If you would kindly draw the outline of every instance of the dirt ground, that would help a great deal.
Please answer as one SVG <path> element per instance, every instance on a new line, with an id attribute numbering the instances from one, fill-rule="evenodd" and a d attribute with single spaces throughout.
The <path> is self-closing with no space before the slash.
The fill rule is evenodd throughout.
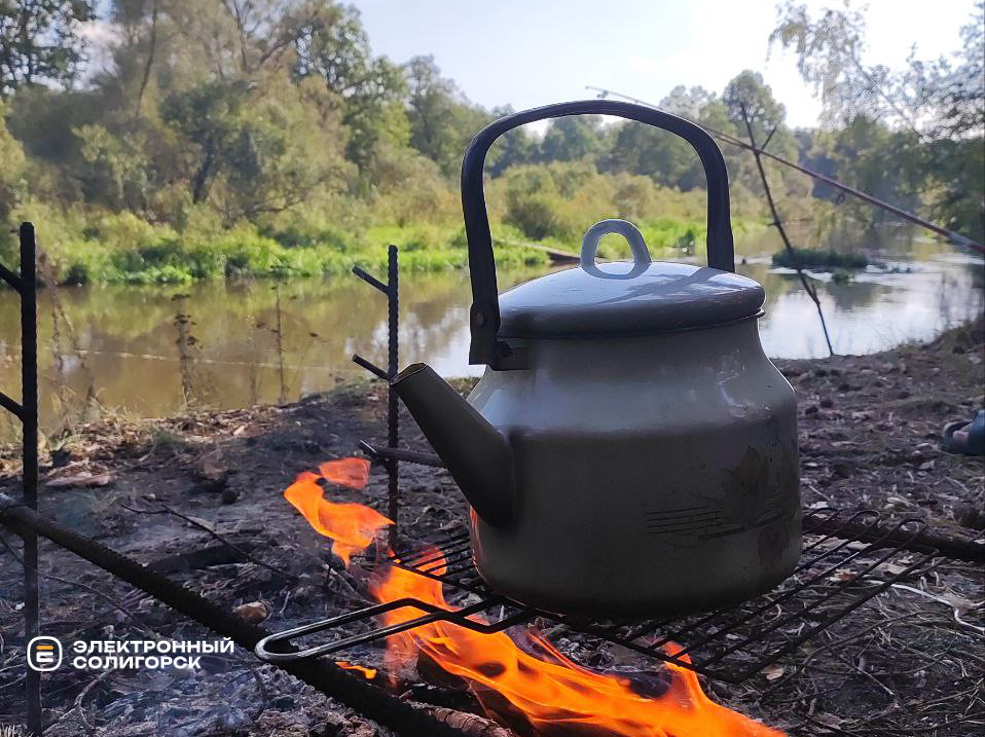
<path id="1" fill-rule="evenodd" d="M 385 388 L 375 380 L 282 406 L 262 406 L 227 412 L 192 411 L 183 417 L 136 422 L 110 417 L 83 427 L 73 436 L 48 440 L 42 452 L 42 511 L 111 547 L 162 570 L 228 608 L 260 602 L 248 610 L 266 617 L 263 625 L 276 630 L 370 604 L 358 576 L 347 571 L 281 494 L 296 475 L 327 460 L 356 454 L 359 439 L 385 439 Z M 931 343 L 868 356 L 777 362 L 799 395 L 802 497 L 807 508 L 876 509 L 887 515 L 923 518 L 936 533 L 979 540 L 985 528 L 982 460 L 940 452 L 937 442 L 942 425 L 982 407 L 985 333 L 982 322 L 949 332 Z M 714 699 L 792 735 L 960 736 L 980 733 L 985 723 L 985 639 L 981 636 L 983 593 L 981 567 L 941 560 L 935 568 L 878 597 L 764 673 L 739 684 L 704 683 Z M 278 737 L 390 734 L 239 649 L 232 655 L 208 659 L 202 671 L 119 671 L 103 673 L 61 669 L 43 680 L 50 735 L 270 735 Z M 50 543 L 42 543 L 42 632 L 62 639 L 213 639 L 207 630 Z M 0 726 L 23 720 L 22 588 L 16 537 L 0 529 Z M 399 522 L 404 536 L 425 540 L 461 528 L 467 508 L 450 479 L 440 470 L 403 464 Z M 422 680 L 400 686 L 406 698 L 482 713 L 468 692 L 450 695 Z M 337 490 L 331 498 L 361 502 L 386 512 L 386 474 L 376 465 L 365 491 Z M 3 451 L 0 491 L 18 493 L 17 448 Z M 415 426 L 403 416 L 402 446 L 427 450 Z M 352 659 L 369 665 L 383 662 L 377 646 L 354 653 Z M 574 656 L 587 646 L 576 638 L 557 645 Z"/>

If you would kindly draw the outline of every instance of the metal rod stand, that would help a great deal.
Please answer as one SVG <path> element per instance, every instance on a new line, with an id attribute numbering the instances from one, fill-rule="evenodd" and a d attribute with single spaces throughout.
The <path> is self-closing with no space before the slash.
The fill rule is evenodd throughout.
<path id="1" fill-rule="evenodd" d="M 0 264 L 0 277 L 20 295 L 21 336 L 21 373 L 22 395 L 19 403 L 0 391 L 0 405 L 20 420 L 22 424 L 23 505 L 37 512 L 38 464 L 38 418 L 36 240 L 34 225 L 24 221 L 19 228 L 20 268 L 18 275 Z M 39 553 L 37 534 L 29 530 L 23 537 L 24 591 L 24 647 L 27 660 L 29 642 L 39 635 L 39 620 L 40 616 L 38 575 Z M 40 672 L 28 667 L 25 680 L 26 722 L 28 734 L 39 737 L 43 732 Z"/>
<path id="2" fill-rule="evenodd" d="M 399 372 L 398 362 L 398 350 L 399 304 L 397 247 L 391 244 L 388 249 L 388 375 L 392 378 Z M 385 466 L 388 474 L 388 516 L 395 523 L 389 527 L 389 544 L 394 550 L 399 543 L 398 517 L 399 513 L 399 477 L 398 458 L 387 459 Z M 388 382 L 388 447 L 394 449 L 398 447 L 399 435 L 399 408 L 397 395 Z"/>
<path id="3" fill-rule="evenodd" d="M 388 250 L 387 283 L 382 282 L 356 265 L 352 271 L 367 283 L 387 296 L 388 346 L 387 367 L 385 371 L 371 362 L 357 354 L 352 356 L 353 362 L 372 373 L 377 377 L 388 382 L 387 424 L 388 432 L 387 437 L 388 449 L 393 450 L 397 449 L 399 441 L 399 409 L 398 398 L 395 391 L 389 387 L 389 380 L 399 371 L 399 291 L 398 287 L 399 279 L 398 248 L 394 245 L 389 245 Z M 388 474 L 388 517 L 395 523 L 389 527 L 389 546 L 395 549 L 399 543 L 399 457 L 390 455 L 384 456 L 375 456 L 381 460 Z"/>

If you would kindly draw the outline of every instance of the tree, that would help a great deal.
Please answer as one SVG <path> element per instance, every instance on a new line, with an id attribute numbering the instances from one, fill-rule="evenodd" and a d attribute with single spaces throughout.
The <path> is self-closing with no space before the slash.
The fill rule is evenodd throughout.
<path id="1" fill-rule="evenodd" d="M 318 2 L 307 4 L 291 15 L 298 28 L 294 42 L 296 57 L 292 72 L 299 79 L 317 77 L 343 101 L 343 122 L 350 131 L 346 152 L 347 157 L 362 169 L 371 165 L 380 145 L 405 146 L 410 134 L 402 104 L 408 89 L 401 69 L 384 57 L 374 58 L 358 10 L 351 6 L 339 6 L 329 3 Z"/>
<path id="2" fill-rule="evenodd" d="M 25 162 L 24 154 L 21 146 L 10 134 L 4 122 L 7 106 L 0 104 L 0 222 L 7 223 L 12 211 L 17 202 L 22 183 L 21 178 Z M 7 245 L 9 229 L 5 228 L 0 233 L 0 247 Z"/>
<path id="3" fill-rule="evenodd" d="M 600 115 L 572 115 L 553 119 L 545 134 L 541 147 L 541 158 L 546 161 L 577 161 L 588 158 L 593 159 L 599 156 L 606 148 L 603 135 Z"/>
<path id="4" fill-rule="evenodd" d="M 942 138 L 931 143 L 928 158 L 936 162 L 928 177 L 936 189 L 930 200 L 930 213 L 948 228 L 965 234 L 979 243 L 985 242 L 985 158 L 985 146 L 980 138 Z"/>
<path id="5" fill-rule="evenodd" d="M 907 209 L 916 209 L 920 204 L 920 191 L 924 184 L 928 153 L 920 144 L 916 134 L 908 130 L 890 129 L 885 123 L 864 115 L 855 115 L 847 125 L 831 133 L 826 147 L 828 156 L 835 166 L 835 177 L 842 182 Z M 853 201 L 844 203 L 846 207 L 853 209 L 860 218 L 869 217 L 879 222 L 885 219 L 884 211 L 871 212 L 870 207 Z M 887 168 L 886 161 L 893 161 L 893 167 Z"/>
<path id="6" fill-rule="evenodd" d="M 942 59 L 932 68 L 930 85 L 933 91 L 931 96 L 937 110 L 937 135 L 953 135 L 982 134 L 985 130 L 985 29 L 985 1 L 976 4 L 975 17 L 960 30 L 964 46 L 956 55 L 958 62 L 955 67 L 946 59 Z"/>
<path id="7" fill-rule="evenodd" d="M 79 150 L 88 167 L 78 167 L 77 174 L 83 185 L 87 198 L 115 209 L 128 209 L 146 213 L 150 194 L 153 169 L 139 142 L 128 136 L 116 136 L 101 124 L 87 124 L 74 129 L 75 136 L 82 142 Z"/>
<path id="8" fill-rule="evenodd" d="M 645 124 L 626 122 L 618 125 L 612 149 L 606 164 L 607 168 L 648 176 L 658 183 L 667 186 L 688 190 L 704 184 L 700 164 L 692 147 L 677 136 Z M 678 85 L 657 105 L 660 109 L 695 121 L 702 115 L 702 111 L 717 100 L 716 96 L 700 87 L 687 88 Z"/>
<path id="9" fill-rule="evenodd" d="M 682 85 L 678 85 L 658 104 L 662 110 L 694 120 L 698 118 L 704 108 L 715 99 L 716 95 L 699 86 L 688 88 Z"/>
<path id="10" fill-rule="evenodd" d="M 407 114 L 410 125 L 410 145 L 438 164 L 446 175 L 454 175 L 460 167 L 462 157 L 469 141 L 482 127 L 492 120 L 492 115 L 468 103 L 452 81 L 442 76 L 432 56 L 417 56 L 404 67 L 408 86 L 408 105 Z"/>
<path id="11" fill-rule="evenodd" d="M 864 63 L 866 23 L 865 15 L 846 2 L 843 9 L 823 9 L 815 19 L 805 6 L 788 1 L 779 7 L 778 25 L 770 35 L 770 44 L 795 49 L 800 74 L 821 96 L 826 121 L 830 123 L 845 121 L 858 114 L 864 114 L 892 125 L 908 127 L 926 140 L 935 127 L 949 120 L 949 132 L 980 131 L 983 125 L 985 88 L 985 39 L 982 28 L 985 23 L 985 3 L 977 2 L 973 20 L 962 28 L 963 48 L 952 55 L 957 64 L 946 58 L 928 61 L 920 60 L 911 55 L 905 68 L 893 71 L 882 65 L 869 66 Z"/>
<path id="12" fill-rule="evenodd" d="M 94 18 L 93 3 L 89 0 L 0 0 L 0 97 L 7 98 L 19 87 L 45 81 L 65 84 L 72 80 L 83 57 L 84 41 L 80 33 L 80 25 Z"/>
<path id="13" fill-rule="evenodd" d="M 241 80 L 213 80 L 171 95 L 163 102 L 163 119 L 193 145 L 180 147 L 187 150 L 187 180 L 192 203 L 198 203 L 213 197 L 230 222 L 240 218 L 252 219 L 264 213 L 275 213 L 300 204 L 317 188 L 332 178 L 342 179 L 344 172 L 336 123 L 331 122 L 330 104 L 316 105 L 304 93 L 318 94 L 312 90 L 298 89 L 283 80 L 271 84 L 262 91 Z M 220 190 L 212 196 L 217 183 Z"/>
<path id="14" fill-rule="evenodd" d="M 981 158 L 982 138 L 985 133 L 985 44 L 982 31 L 985 20 L 985 2 L 976 4 L 974 19 L 962 29 L 963 47 L 948 58 L 926 62 L 912 57 L 901 71 L 863 64 L 862 56 L 865 49 L 865 16 L 847 4 L 843 10 L 824 9 L 815 19 L 804 6 L 788 2 L 780 7 L 778 25 L 771 35 L 771 42 L 796 49 L 801 75 L 821 93 L 827 123 L 851 126 L 860 115 L 903 134 L 886 138 L 892 149 L 872 152 L 875 160 L 894 162 L 893 175 L 908 181 L 908 197 L 912 203 L 919 192 L 928 195 L 933 213 L 980 241 L 984 234 L 981 175 L 974 167 Z M 915 167 L 914 171 L 902 171 L 905 165 Z"/>
<path id="15" fill-rule="evenodd" d="M 759 73 L 745 70 L 727 84 L 722 97 L 722 102 L 732 130 L 742 139 L 749 140 L 751 136 L 759 147 L 767 147 L 770 152 L 795 160 L 799 154 L 796 140 L 784 123 L 785 107 L 775 99 L 770 88 Z M 799 195 L 809 192 L 809 184 L 802 175 L 784 167 L 768 167 L 767 172 L 777 199 L 782 201 L 784 193 Z M 742 154 L 728 158 L 732 179 L 741 183 L 761 200 L 764 195 L 761 178 L 751 156 Z"/>
<path id="16" fill-rule="evenodd" d="M 500 137 L 491 148 L 486 160 L 486 170 L 493 176 L 499 176 L 510 167 L 531 163 L 537 159 L 540 151 L 538 141 L 528 133 L 524 126 L 509 131 Z M 492 110 L 491 116 L 495 119 L 511 115 L 515 112 L 511 106 L 507 105 Z"/>
<path id="17" fill-rule="evenodd" d="M 878 84 L 886 79 L 886 68 L 865 69 L 859 62 L 864 51 L 865 16 L 847 4 L 841 9 L 824 8 L 817 20 L 813 20 L 806 5 L 797 5 L 789 0 L 778 7 L 778 24 L 769 37 L 771 47 L 778 43 L 784 48 L 793 47 L 797 55 L 797 65 L 802 77 L 813 86 L 815 94 L 820 94 L 828 122 L 849 117 L 861 108 L 871 108 L 879 101 Z"/>
<path id="18" fill-rule="evenodd" d="M 691 167 L 696 156 L 691 146 L 678 137 L 668 132 L 645 124 L 634 122 L 627 122 L 619 125 L 612 151 L 609 158 L 609 167 L 615 170 L 649 176 L 656 182 L 665 186 L 680 187 L 682 177 Z"/>
<path id="19" fill-rule="evenodd" d="M 785 107 L 773 97 L 772 91 L 759 72 L 745 70 L 727 83 L 723 96 L 723 100 L 729 117 L 735 127 L 745 136 L 747 117 L 758 143 L 763 143 L 773 130 L 778 128 L 783 124 L 785 117 Z"/>

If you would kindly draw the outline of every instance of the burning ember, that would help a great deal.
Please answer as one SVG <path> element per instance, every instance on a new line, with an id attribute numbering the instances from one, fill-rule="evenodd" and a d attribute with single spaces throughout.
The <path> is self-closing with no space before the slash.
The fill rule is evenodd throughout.
<path id="1" fill-rule="evenodd" d="M 433 623 L 388 638 L 388 657 L 395 664 L 431 661 L 447 673 L 463 680 L 490 716 L 533 735 L 608 735 L 624 737 L 783 737 L 779 732 L 713 702 L 702 692 L 696 673 L 669 663 L 661 673 L 600 673 L 571 662 L 535 630 L 512 636 L 505 633 L 481 634 L 450 623 Z M 366 506 L 350 503 L 334 503 L 324 499 L 318 478 L 358 489 L 367 483 L 369 463 L 352 458 L 321 465 L 321 476 L 303 472 L 284 494 L 317 531 L 333 540 L 333 551 L 348 564 L 350 555 L 365 549 L 391 521 Z M 378 570 L 370 591 L 382 604 L 409 596 L 451 610 L 456 608 L 445 600 L 441 583 L 398 567 Z M 419 611 L 406 608 L 384 614 L 385 625 L 397 624 L 420 615 Z M 377 671 L 342 662 L 338 665 L 361 672 L 368 678 L 374 678 Z M 433 557 L 441 561 L 441 551 L 434 550 Z M 444 567 L 432 571 L 442 575 Z"/>
<path id="2" fill-rule="evenodd" d="M 374 680 L 378 672 L 377 669 L 364 667 L 357 664 L 348 663 L 347 661 L 343 661 L 335 661 L 335 664 L 344 669 L 351 670 L 360 673 L 368 680 Z"/>

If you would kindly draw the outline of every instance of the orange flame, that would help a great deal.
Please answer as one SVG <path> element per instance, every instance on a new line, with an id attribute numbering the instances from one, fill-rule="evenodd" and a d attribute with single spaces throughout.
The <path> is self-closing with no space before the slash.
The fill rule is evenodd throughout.
<path id="1" fill-rule="evenodd" d="M 558 731 L 564 725 L 596 728 L 597 733 L 634 737 L 778 737 L 783 734 L 711 701 L 702 691 L 695 672 L 668 663 L 669 686 L 657 696 L 649 695 L 629 677 L 593 672 L 567 659 L 539 634 L 527 633 L 528 649 L 522 649 L 505 633 L 482 634 L 448 623 L 434 623 L 392 636 L 388 644 L 393 657 L 404 660 L 421 650 L 447 672 L 465 679 L 488 712 L 520 711 L 535 729 Z M 445 601 L 441 583 L 394 566 L 373 585 L 372 593 L 381 603 L 409 596 L 450 609 L 456 608 Z M 384 614 L 385 625 L 397 624 L 420 615 L 418 611 L 403 608 Z M 442 556 L 437 549 L 427 556 Z M 443 565 L 432 573 L 442 575 Z"/>
<path id="2" fill-rule="evenodd" d="M 364 458 L 351 457 L 322 463 L 319 467 L 319 471 L 328 482 L 359 490 L 365 488 L 369 481 L 370 469 L 370 461 Z"/>
<path id="3" fill-rule="evenodd" d="M 374 540 L 379 531 L 394 522 L 367 506 L 354 503 L 336 503 L 325 499 L 323 489 L 318 483 L 319 476 L 311 472 L 302 472 L 284 493 L 285 498 L 300 512 L 316 531 L 333 540 L 332 551 L 348 566 L 352 554 L 365 550 Z M 348 458 L 322 464 L 319 468 L 322 478 L 330 482 L 355 488 L 364 488 L 369 479 L 369 460 L 358 458 Z"/>
<path id="4" fill-rule="evenodd" d="M 388 638 L 388 657 L 397 663 L 410 662 L 422 653 L 446 672 L 464 680 L 490 716 L 512 724 L 524 719 L 538 735 L 610 735 L 614 737 L 784 737 L 781 733 L 711 701 L 702 691 L 696 673 L 669 663 L 659 679 L 595 672 L 570 661 L 537 632 L 528 631 L 517 637 L 523 646 L 504 632 L 485 634 L 439 621 Z M 337 504 L 324 500 L 315 473 L 303 473 L 284 494 L 317 531 L 333 540 L 333 550 L 348 564 L 350 555 L 369 546 L 380 529 L 392 522 L 370 508 L 355 504 Z M 447 609 L 456 609 L 445 600 L 441 582 L 395 567 L 380 571 L 371 586 L 371 592 L 382 604 L 409 596 Z M 320 468 L 324 479 L 368 479 L 368 462 L 361 472 L 353 462 L 362 459 L 345 459 L 329 470 L 324 463 Z M 392 626 L 420 615 L 418 610 L 406 607 L 383 614 L 384 624 Z M 431 572 L 438 576 L 445 572 L 442 552 L 436 549 L 428 554 L 442 564 Z M 339 661 L 340 666 L 361 671 L 368 678 L 375 677 L 377 671 Z"/>
<path id="5" fill-rule="evenodd" d="M 344 669 L 355 671 L 360 673 L 368 680 L 374 680 L 378 672 L 376 668 L 369 668 L 355 664 L 339 660 L 341 661 L 335 661 L 335 664 Z"/>

